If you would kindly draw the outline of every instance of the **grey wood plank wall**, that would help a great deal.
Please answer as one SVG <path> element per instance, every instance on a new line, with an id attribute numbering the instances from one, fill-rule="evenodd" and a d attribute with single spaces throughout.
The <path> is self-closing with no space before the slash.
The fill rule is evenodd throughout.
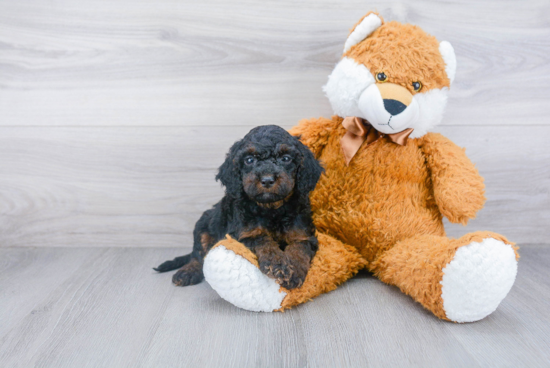
<path id="1" fill-rule="evenodd" d="M 517 243 L 549 243 L 550 203 L 550 120 L 547 112 L 550 95 L 550 2 L 544 0 L 512 1 L 345 1 L 191 1 L 171 0 L 149 1 L 0 1 L 0 246 L 167 246 L 190 245 L 192 228 L 200 213 L 220 198 L 222 191 L 213 178 L 230 144 L 256 125 L 276 124 L 289 128 L 305 117 L 331 116 L 331 109 L 320 89 L 340 55 L 348 31 L 367 10 L 376 9 L 387 19 L 417 24 L 438 38 L 452 42 L 458 58 L 458 70 L 444 121 L 438 130 L 464 148 L 486 178 L 488 205 L 466 229 L 452 224 L 448 232 L 455 237 L 468 230 L 485 229 L 501 232 Z"/>

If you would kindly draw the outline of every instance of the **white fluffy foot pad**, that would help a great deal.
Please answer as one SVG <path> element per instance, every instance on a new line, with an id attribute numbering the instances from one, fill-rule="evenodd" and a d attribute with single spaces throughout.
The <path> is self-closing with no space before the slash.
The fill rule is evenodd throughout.
<path id="1" fill-rule="evenodd" d="M 262 312 L 271 312 L 280 308 L 286 293 L 280 290 L 280 285 L 260 271 L 257 267 L 241 256 L 226 248 L 222 244 L 212 249 L 205 258 L 203 266 L 204 275 L 206 280 L 210 285 L 223 299 L 240 308 L 251 311 Z"/>
<path id="2" fill-rule="evenodd" d="M 458 249 L 452 261 L 447 264 L 443 271 L 444 275 L 441 281 L 443 305 L 447 318 L 456 322 L 471 322 L 480 320 L 494 312 L 500 303 L 507 295 L 514 283 L 517 272 L 517 263 L 514 251 L 511 246 L 493 238 L 488 238 L 480 242 L 473 242 Z"/>

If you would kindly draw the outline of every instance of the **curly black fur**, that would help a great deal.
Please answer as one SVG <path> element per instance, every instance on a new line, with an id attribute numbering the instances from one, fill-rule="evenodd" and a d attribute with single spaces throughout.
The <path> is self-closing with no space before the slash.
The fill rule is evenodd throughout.
<path id="1" fill-rule="evenodd" d="M 261 270 L 287 288 L 295 288 L 302 284 L 308 271 L 310 262 L 318 248 L 310 207 L 309 194 L 315 187 L 323 170 L 309 149 L 279 126 L 270 125 L 254 128 L 242 139 L 232 146 L 216 177 L 225 187 L 225 196 L 212 209 L 205 211 L 194 228 L 194 244 L 192 253 L 164 263 L 154 270 L 162 272 L 180 268 L 173 278 L 174 284 L 183 286 L 196 284 L 203 280 L 202 265 L 206 253 L 220 240 L 228 234 L 245 245 L 257 255 Z"/>

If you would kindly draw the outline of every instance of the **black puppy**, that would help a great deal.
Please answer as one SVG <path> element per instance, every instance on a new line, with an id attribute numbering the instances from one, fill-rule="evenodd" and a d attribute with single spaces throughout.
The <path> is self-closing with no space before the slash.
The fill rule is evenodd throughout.
<path id="1" fill-rule="evenodd" d="M 270 125 L 254 128 L 242 139 L 232 146 L 216 177 L 226 188 L 223 199 L 204 213 L 196 224 L 194 231 L 194 244 L 192 253 L 161 264 L 155 271 L 164 272 L 180 268 L 173 278 L 173 283 L 180 286 L 194 285 L 202 281 L 204 277 L 202 269 L 203 260 L 208 251 L 228 234 L 245 245 L 257 255 L 261 272 L 275 279 L 282 286 L 289 289 L 301 286 L 309 269 L 310 262 L 318 248 L 317 240 L 311 214 L 309 194 L 315 187 L 323 170 L 309 149 L 279 126 Z"/>

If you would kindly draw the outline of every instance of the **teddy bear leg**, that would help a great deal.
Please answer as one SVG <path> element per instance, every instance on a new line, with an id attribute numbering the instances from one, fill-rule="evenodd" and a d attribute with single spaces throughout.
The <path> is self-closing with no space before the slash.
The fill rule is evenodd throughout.
<path id="1" fill-rule="evenodd" d="M 403 292 L 411 296 L 439 318 L 456 322 L 471 322 L 479 320 L 492 313 L 508 293 L 514 283 L 517 270 L 517 248 L 503 236 L 492 232 L 474 232 L 457 239 L 451 239 L 441 236 L 423 235 L 400 241 L 371 264 L 371 268 L 376 276 L 386 283 L 398 286 Z"/>
<path id="2" fill-rule="evenodd" d="M 365 268 L 366 262 L 354 248 L 324 234 L 318 234 L 319 249 L 313 259 L 305 281 L 301 287 L 289 290 L 282 287 L 260 271 L 256 256 L 247 248 L 236 240 L 229 238 L 222 240 L 212 248 L 204 259 L 203 270 L 206 280 L 221 297 L 238 307 L 246 310 L 268 312 L 284 310 L 308 301 L 321 294 L 333 290 L 340 284 L 355 275 L 361 268 Z"/>

